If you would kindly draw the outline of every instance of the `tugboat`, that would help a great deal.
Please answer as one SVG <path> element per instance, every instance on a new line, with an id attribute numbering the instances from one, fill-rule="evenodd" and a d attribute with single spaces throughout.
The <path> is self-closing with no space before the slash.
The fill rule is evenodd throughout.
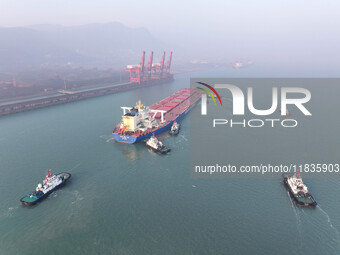
<path id="1" fill-rule="evenodd" d="M 180 128 L 180 124 L 176 122 L 176 119 L 173 123 L 169 132 L 170 135 L 178 135 L 179 133 Z"/>
<path id="2" fill-rule="evenodd" d="M 23 205 L 27 205 L 28 206 L 33 205 L 47 197 L 50 193 L 64 185 L 70 178 L 72 174 L 66 172 L 60 173 L 56 175 L 52 174 L 50 168 L 49 170 L 48 168 L 46 177 L 43 181 L 43 184 L 39 183 L 36 188 L 36 190 L 32 193 L 27 195 L 20 199 L 20 201 Z"/>
<path id="3" fill-rule="evenodd" d="M 147 147 L 148 147 L 157 152 L 161 154 L 165 154 L 171 151 L 171 149 L 164 146 L 162 142 L 157 139 L 153 133 L 153 136 L 149 139 L 146 142 Z"/>
<path id="4" fill-rule="evenodd" d="M 317 204 L 312 195 L 310 194 L 309 194 L 307 186 L 304 184 L 300 175 L 300 171 L 299 169 L 298 173 L 291 176 L 283 176 L 285 186 L 288 188 L 290 195 L 297 205 L 311 207 L 315 207 Z"/>

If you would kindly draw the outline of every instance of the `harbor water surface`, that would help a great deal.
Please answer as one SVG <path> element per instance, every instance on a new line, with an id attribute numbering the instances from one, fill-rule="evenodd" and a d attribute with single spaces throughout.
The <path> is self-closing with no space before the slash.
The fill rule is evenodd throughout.
<path id="1" fill-rule="evenodd" d="M 195 77 L 243 75 L 236 70 L 227 72 L 200 72 L 177 75 L 174 82 L 159 85 L 11 115 L 0 118 L 0 192 L 1 196 L 0 211 L 0 254 L 146 254 L 290 254 L 340 254 L 340 198 L 340 178 L 310 179 L 307 184 L 319 205 L 314 209 L 297 207 L 292 202 L 280 179 L 243 178 L 209 179 L 190 178 L 190 120 L 187 116 L 182 122 L 180 134 L 174 138 L 162 133 L 161 139 L 173 151 L 163 157 L 147 149 L 143 143 L 131 145 L 118 143 L 113 140 L 111 132 L 122 116 L 121 106 L 131 106 L 141 98 L 143 105 L 150 105 L 189 85 L 190 75 Z M 19 199 L 33 190 L 45 176 L 47 168 L 51 168 L 53 173 L 70 172 L 73 176 L 66 186 L 50 195 L 46 200 L 33 207 L 28 208 L 19 204 Z M 330 154 L 339 149 L 329 148 Z M 310 152 L 317 153 L 317 149 Z"/>

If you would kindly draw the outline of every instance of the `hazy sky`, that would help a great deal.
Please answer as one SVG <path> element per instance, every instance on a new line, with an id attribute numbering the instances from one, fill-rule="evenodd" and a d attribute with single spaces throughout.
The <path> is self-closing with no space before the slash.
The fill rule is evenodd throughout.
<path id="1" fill-rule="evenodd" d="M 179 0 L 166 1 L 134 0 L 123 1 L 105 0 L 0 0 L 0 26 L 23 26 L 35 24 L 48 24 L 79 25 L 88 23 L 117 21 L 131 27 L 146 27 L 157 37 L 161 40 L 199 50 L 205 48 L 215 55 L 219 54 L 223 56 L 260 58 L 270 61 L 292 62 L 291 57 L 299 56 L 299 60 L 316 61 L 339 63 L 340 21 L 340 0 L 334 0 L 236 0 L 232 1 L 224 0 L 209 0 L 203 1 L 191 0 L 187 1 Z"/>
<path id="2" fill-rule="evenodd" d="M 88 23 L 118 21 L 130 26 L 145 26 L 151 29 L 157 29 L 169 27 L 183 27 L 187 28 L 211 27 L 222 28 L 231 26 L 235 28 L 256 27 L 260 30 L 276 26 L 280 28 L 295 25 L 302 27 L 334 25 L 340 25 L 340 0 L 284 0 L 236 0 L 232 1 L 224 0 L 215 0 L 203 1 L 191 0 L 187 1 L 179 0 L 166 1 L 134 0 L 125 1 L 103 0 L 0 0 L 0 26 L 22 26 L 36 24 L 51 24 L 76 25 Z"/>

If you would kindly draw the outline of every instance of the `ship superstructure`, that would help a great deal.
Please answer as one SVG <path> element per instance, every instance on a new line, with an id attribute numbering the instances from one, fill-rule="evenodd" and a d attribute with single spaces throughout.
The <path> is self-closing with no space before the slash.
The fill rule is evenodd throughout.
<path id="1" fill-rule="evenodd" d="M 308 194 L 308 188 L 303 182 L 301 177 L 294 174 L 294 175 L 288 178 L 287 181 L 288 184 L 294 195 L 304 195 Z"/>
<path id="2" fill-rule="evenodd" d="M 149 107 L 145 106 L 139 100 L 135 107 L 121 107 L 123 111 L 122 121 L 117 125 L 113 132 L 114 139 L 119 142 L 130 143 L 134 143 L 143 140 L 152 136 L 152 134 L 158 135 L 171 127 L 174 121 L 178 121 L 183 118 L 198 101 L 203 93 L 200 89 L 182 89 L 181 90 L 170 96 L 156 103 Z"/>
<path id="3" fill-rule="evenodd" d="M 285 176 L 284 178 L 284 182 L 288 189 L 291 196 L 298 205 L 305 206 L 316 206 L 317 204 L 312 195 L 309 193 L 307 185 L 303 183 L 303 181 L 300 175 L 300 171 L 298 171 L 298 173 L 291 176 Z"/>

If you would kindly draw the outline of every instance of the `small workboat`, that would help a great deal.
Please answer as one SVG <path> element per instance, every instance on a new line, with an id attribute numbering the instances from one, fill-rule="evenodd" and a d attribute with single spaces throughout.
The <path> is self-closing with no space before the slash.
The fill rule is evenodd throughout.
<path id="1" fill-rule="evenodd" d="M 180 130 L 180 124 L 175 121 L 174 121 L 172 126 L 171 127 L 171 128 L 169 132 L 170 135 L 178 135 Z"/>
<path id="2" fill-rule="evenodd" d="M 153 136 L 146 141 L 146 145 L 153 150 L 158 153 L 163 154 L 167 153 L 171 151 L 171 149 L 164 146 L 162 142 L 158 140 L 156 136 L 153 133 Z"/>
<path id="3" fill-rule="evenodd" d="M 284 175 L 283 177 L 284 179 L 284 183 L 288 189 L 290 195 L 297 205 L 310 207 L 314 207 L 318 204 L 317 203 L 313 197 L 309 192 L 306 184 L 303 183 L 300 173 L 300 171 L 297 172 L 299 173 L 289 176 Z"/>
<path id="4" fill-rule="evenodd" d="M 52 174 L 50 168 L 49 170 L 48 168 L 46 177 L 43 181 L 43 184 L 39 183 L 37 186 L 35 191 L 30 194 L 28 194 L 22 198 L 20 200 L 21 203 L 28 206 L 33 205 L 47 197 L 48 195 L 57 189 L 61 187 L 70 179 L 71 175 L 70 173 L 62 172 L 64 173 L 55 174 L 57 175 Z"/>

